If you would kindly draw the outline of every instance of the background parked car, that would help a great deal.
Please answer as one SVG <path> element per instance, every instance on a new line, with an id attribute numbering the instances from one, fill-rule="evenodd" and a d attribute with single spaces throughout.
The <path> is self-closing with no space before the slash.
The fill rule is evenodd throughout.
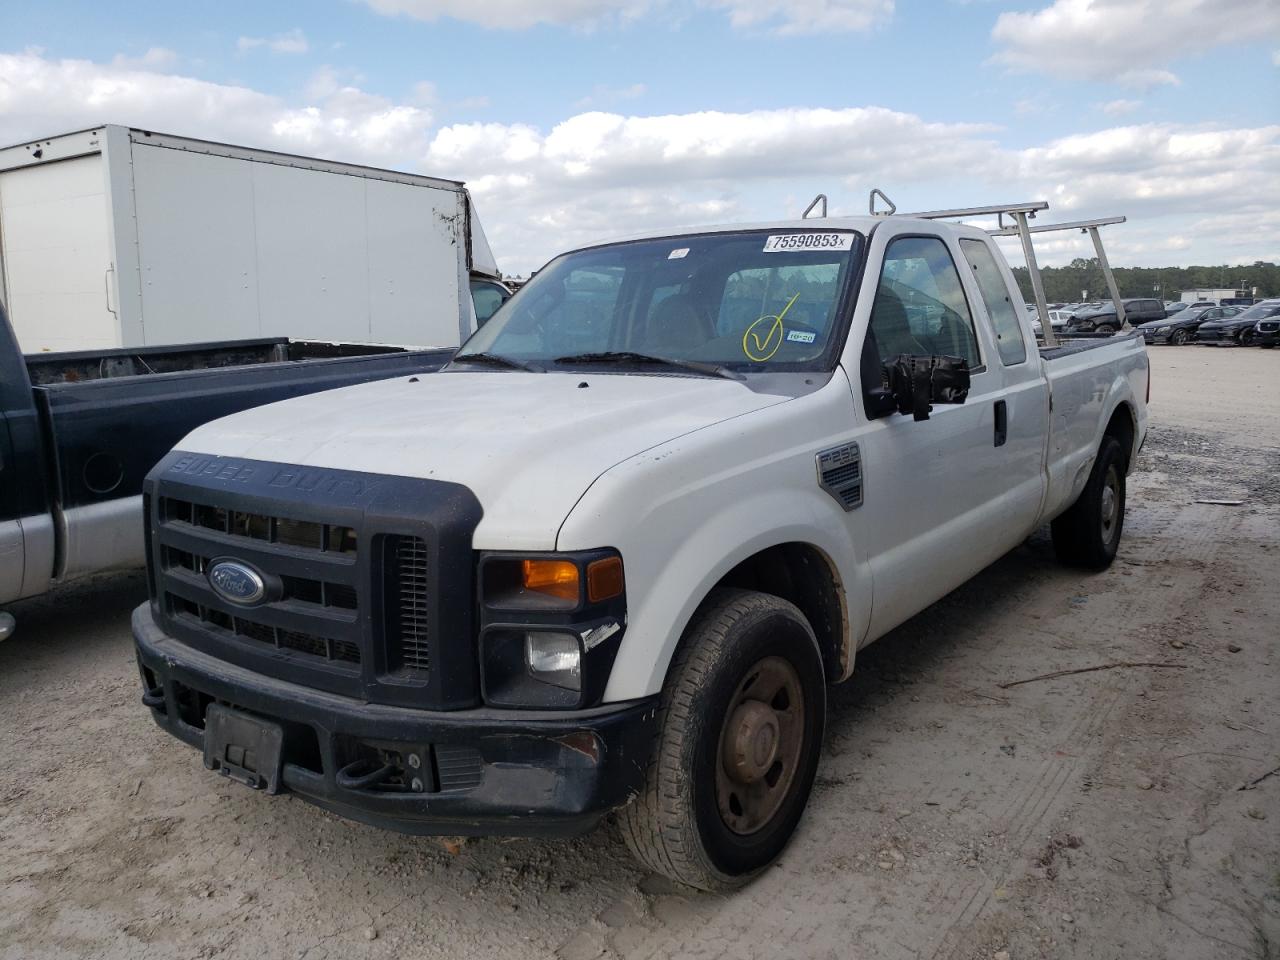
<path id="1" fill-rule="evenodd" d="M 1055 332 L 1060 332 L 1065 330 L 1069 322 L 1070 314 L 1068 311 L 1056 309 L 1050 309 L 1049 314 L 1051 325 Z M 1034 333 L 1039 337 L 1043 335 L 1043 326 L 1035 311 L 1032 311 L 1032 325 Z"/>
<path id="2" fill-rule="evenodd" d="M 1189 307 L 1162 320 L 1149 321 L 1138 326 L 1147 344 L 1164 344 L 1181 345 L 1194 339 L 1197 330 L 1202 323 L 1212 320 L 1228 319 L 1241 312 L 1241 308 L 1235 307 Z"/>
<path id="3" fill-rule="evenodd" d="M 1114 303 L 1103 303 L 1095 308 L 1084 308 L 1073 313 L 1067 327 L 1068 332 L 1115 333 L 1120 327 Z M 1163 303 L 1159 300 L 1134 298 L 1123 300 L 1126 318 L 1131 325 L 1136 326 L 1148 321 L 1164 319 L 1166 315 Z"/>
<path id="4" fill-rule="evenodd" d="M 1280 339 L 1280 312 L 1273 312 L 1270 316 L 1259 320 L 1255 328 L 1255 334 L 1258 344 L 1265 349 L 1272 349 Z"/>
<path id="5" fill-rule="evenodd" d="M 1257 335 L 1256 326 L 1260 321 L 1280 315 L 1280 298 L 1264 301 L 1225 319 L 1203 322 L 1197 331 L 1196 336 L 1198 342 L 1215 344 L 1234 343 L 1244 346 L 1252 345 L 1256 340 Z"/>
<path id="6" fill-rule="evenodd" d="M 1187 308 L 1189 304 L 1179 301 L 1174 301 L 1172 302 L 1167 302 L 1164 304 L 1166 311 L 1166 316 L 1170 316 Z"/>

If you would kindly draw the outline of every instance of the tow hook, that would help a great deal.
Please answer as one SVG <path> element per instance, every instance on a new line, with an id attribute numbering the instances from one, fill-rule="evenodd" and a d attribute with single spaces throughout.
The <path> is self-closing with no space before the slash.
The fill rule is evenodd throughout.
<path id="1" fill-rule="evenodd" d="M 162 711 L 163 712 L 165 708 L 165 701 L 163 689 L 145 689 L 141 698 L 143 705 L 148 708 Z"/>

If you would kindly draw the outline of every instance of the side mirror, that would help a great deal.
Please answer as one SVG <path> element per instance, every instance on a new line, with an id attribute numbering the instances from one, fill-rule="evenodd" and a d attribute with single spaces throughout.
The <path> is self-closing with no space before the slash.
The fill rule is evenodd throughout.
<path id="1" fill-rule="evenodd" d="M 962 404 L 966 401 L 970 386 L 970 375 L 966 359 L 948 356 L 919 356 L 903 354 L 886 366 L 889 393 L 898 412 L 904 414 L 911 413 L 915 421 L 927 420 L 933 404 Z"/>

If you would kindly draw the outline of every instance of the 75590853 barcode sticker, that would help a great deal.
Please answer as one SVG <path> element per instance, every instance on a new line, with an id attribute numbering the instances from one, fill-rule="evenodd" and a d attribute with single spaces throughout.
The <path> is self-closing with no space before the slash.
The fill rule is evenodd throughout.
<path id="1" fill-rule="evenodd" d="M 828 233 L 806 232 L 767 236 L 762 252 L 819 251 L 840 251 L 852 249 L 853 233 Z"/>

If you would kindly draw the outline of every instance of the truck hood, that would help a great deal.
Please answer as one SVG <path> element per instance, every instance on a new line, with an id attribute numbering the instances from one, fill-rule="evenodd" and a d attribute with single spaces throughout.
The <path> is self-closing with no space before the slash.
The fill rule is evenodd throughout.
<path id="1" fill-rule="evenodd" d="M 477 549 L 554 549 L 559 526 L 588 487 L 611 466 L 679 436 L 790 399 L 784 395 L 757 393 L 741 382 L 699 377 L 641 374 L 478 372 L 449 371 L 355 386 L 287 400 L 214 421 L 195 430 L 178 445 L 180 450 L 214 455 L 448 481 L 468 486 L 485 512 L 474 539 Z"/>

